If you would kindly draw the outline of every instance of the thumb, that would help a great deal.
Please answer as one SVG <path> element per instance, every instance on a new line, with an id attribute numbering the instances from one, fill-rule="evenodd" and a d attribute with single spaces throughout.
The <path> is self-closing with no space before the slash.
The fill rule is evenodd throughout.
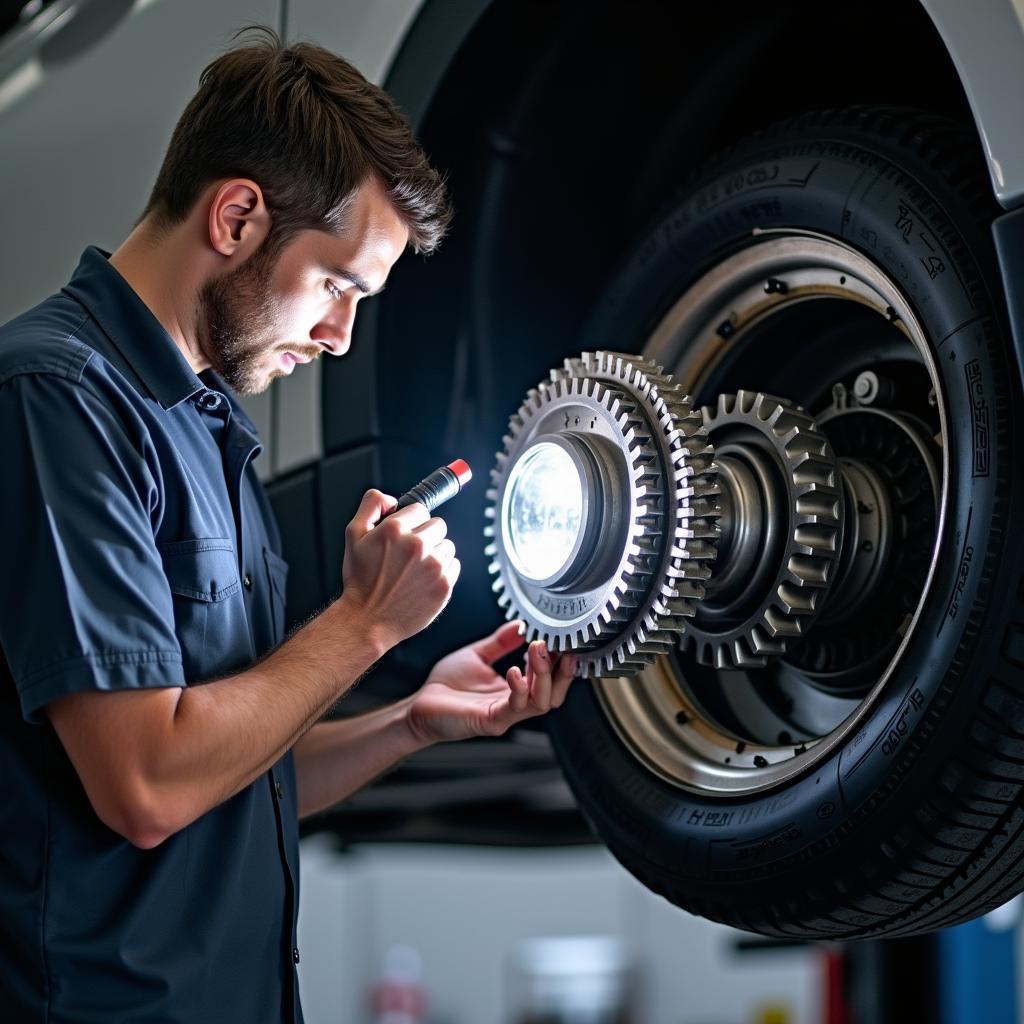
<path id="1" fill-rule="evenodd" d="M 520 620 L 513 620 L 502 625 L 489 636 L 471 645 L 476 654 L 487 664 L 491 664 L 524 644 L 525 623 Z"/>
<path id="2" fill-rule="evenodd" d="M 370 489 L 365 493 L 355 514 L 349 524 L 349 529 L 354 539 L 358 539 L 366 535 L 384 516 L 393 511 L 397 506 L 397 499 L 376 489 Z"/>

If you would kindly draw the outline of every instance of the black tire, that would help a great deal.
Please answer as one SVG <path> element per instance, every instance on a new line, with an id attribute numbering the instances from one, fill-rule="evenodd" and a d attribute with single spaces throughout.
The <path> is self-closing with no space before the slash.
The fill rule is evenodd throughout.
<path id="1" fill-rule="evenodd" d="M 770 130 L 733 149 L 702 174 L 637 248 L 592 321 L 587 347 L 639 351 L 648 333 L 687 286 L 759 228 L 798 228 L 836 237 L 860 250 L 897 283 L 927 330 L 949 411 L 949 492 L 934 576 L 916 629 L 894 676 L 855 733 L 809 772 L 769 790 L 736 798 L 684 790 L 647 770 L 619 737 L 590 684 L 578 681 L 561 711 L 550 716 L 549 731 L 570 784 L 592 827 L 629 871 L 656 892 L 694 913 L 750 931 L 783 937 L 854 938 L 919 934 L 985 913 L 1024 889 L 1024 532 L 1021 528 L 1023 462 L 1013 457 L 1012 439 L 1020 440 L 1020 377 L 1003 324 L 999 278 L 989 232 L 995 209 L 976 139 L 932 116 L 880 109 L 813 115 Z M 921 243 L 895 227 L 901 202 L 914 209 L 946 269 L 931 279 Z M 980 382 L 974 417 L 964 364 Z"/>

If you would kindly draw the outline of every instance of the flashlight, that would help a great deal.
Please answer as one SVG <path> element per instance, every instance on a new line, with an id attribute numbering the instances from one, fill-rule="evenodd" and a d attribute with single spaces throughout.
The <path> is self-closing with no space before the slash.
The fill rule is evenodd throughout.
<path id="1" fill-rule="evenodd" d="M 427 510 L 431 513 L 442 504 L 457 495 L 463 487 L 470 482 L 472 475 L 469 465 L 463 459 L 456 459 L 451 463 L 437 469 L 402 495 L 398 500 L 396 511 L 414 503 L 420 502 L 426 506 Z"/>

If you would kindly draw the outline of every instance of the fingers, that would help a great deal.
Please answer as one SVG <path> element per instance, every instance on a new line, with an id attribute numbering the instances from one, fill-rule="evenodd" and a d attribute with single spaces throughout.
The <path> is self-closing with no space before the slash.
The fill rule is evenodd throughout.
<path id="1" fill-rule="evenodd" d="M 514 665 L 507 673 L 506 678 L 510 689 L 509 706 L 514 713 L 518 715 L 527 711 L 529 702 L 529 685 L 522 671 Z"/>
<path id="2" fill-rule="evenodd" d="M 397 505 L 397 499 L 376 489 L 370 489 L 365 493 L 355 514 L 349 524 L 346 531 L 350 540 L 357 540 L 367 534 L 380 520 L 384 516 L 391 512 Z"/>
<path id="3" fill-rule="evenodd" d="M 527 677 L 530 683 L 530 703 L 538 711 L 547 711 L 550 706 L 552 679 L 552 669 L 550 656 L 543 641 L 535 641 L 529 645 L 527 656 Z"/>
<path id="4" fill-rule="evenodd" d="M 410 532 L 428 522 L 431 518 L 430 514 L 425 505 L 417 502 L 404 507 L 393 514 L 389 519 L 397 526 L 401 526 L 403 532 Z"/>
<path id="5" fill-rule="evenodd" d="M 347 528 L 343 567 L 343 596 L 349 603 L 366 611 L 381 624 L 382 632 L 391 645 L 417 633 L 434 620 L 450 599 L 461 570 L 454 546 L 446 537 L 447 527 L 442 520 L 432 517 L 424 504 L 416 502 L 398 510 L 396 499 L 374 489 L 366 493 L 354 518 Z"/>
<path id="6" fill-rule="evenodd" d="M 453 557 L 449 563 L 443 568 L 443 575 L 448 582 L 450 588 L 454 588 L 461 571 L 461 564 L 458 558 Z"/>
<path id="7" fill-rule="evenodd" d="M 576 656 L 569 654 L 562 654 L 557 660 L 557 665 L 553 668 L 551 656 L 542 640 L 530 644 L 527 654 L 527 681 L 529 689 L 529 703 L 536 713 L 544 713 L 563 704 L 570 684 L 574 677 L 578 662 Z"/>
<path id="8" fill-rule="evenodd" d="M 449 568 L 455 557 L 456 550 L 454 544 L 446 538 L 447 526 L 443 519 L 431 517 L 423 504 L 418 503 L 404 507 L 392 515 L 379 529 L 394 541 L 399 542 L 401 548 L 418 560 L 433 559 L 443 571 Z M 459 574 L 455 569 L 453 579 Z"/>
<path id="9" fill-rule="evenodd" d="M 523 644 L 522 630 L 524 625 L 521 620 L 513 620 L 502 625 L 490 635 L 472 645 L 474 652 L 487 664 L 492 664 L 504 656 L 515 650 Z"/>
<path id="10" fill-rule="evenodd" d="M 454 558 L 456 553 L 456 549 L 454 543 L 449 540 L 443 540 L 432 552 L 434 558 L 444 567 L 448 565 Z"/>
<path id="11" fill-rule="evenodd" d="M 447 537 L 447 524 L 442 518 L 434 517 L 412 529 L 412 533 L 416 534 L 423 542 L 426 549 L 429 550 L 439 545 Z"/>
<path id="12" fill-rule="evenodd" d="M 526 657 L 526 674 L 517 665 L 510 668 L 505 677 L 509 688 L 507 703 L 503 704 L 504 711 L 495 717 L 494 725 L 502 732 L 515 722 L 539 715 L 562 705 L 577 668 L 577 659 L 574 655 L 564 654 L 559 658 L 553 672 L 550 654 L 542 641 L 535 641 L 529 645 Z M 514 627 L 517 623 L 508 623 L 480 645 L 494 640 L 499 634 Z"/>

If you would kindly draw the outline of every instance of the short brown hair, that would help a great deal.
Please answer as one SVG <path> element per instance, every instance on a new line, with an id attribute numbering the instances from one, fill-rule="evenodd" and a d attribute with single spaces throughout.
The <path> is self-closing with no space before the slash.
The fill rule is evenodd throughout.
<path id="1" fill-rule="evenodd" d="M 176 126 L 143 217 L 153 215 L 159 227 L 184 221 L 205 187 L 220 178 L 247 177 L 259 184 L 273 222 L 265 246 L 272 253 L 297 231 L 307 229 L 339 231 L 352 196 L 368 179 L 376 177 L 409 232 L 409 244 L 418 252 L 431 252 L 444 236 L 451 214 L 443 182 L 415 141 L 407 121 L 384 91 L 371 83 L 348 61 L 318 46 L 303 42 L 285 46 L 274 31 L 260 25 L 241 30 L 257 38 L 222 54 L 202 71 L 198 89 Z"/>

